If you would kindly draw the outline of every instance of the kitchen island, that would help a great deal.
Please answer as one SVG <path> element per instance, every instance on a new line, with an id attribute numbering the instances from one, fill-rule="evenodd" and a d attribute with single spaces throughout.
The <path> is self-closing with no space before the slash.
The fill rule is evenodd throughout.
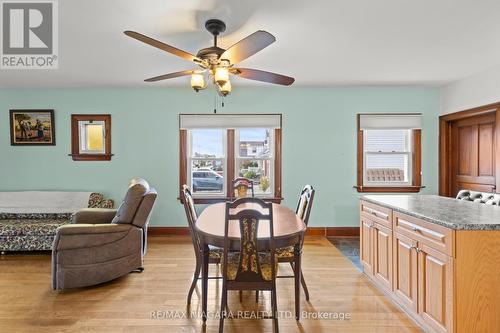
<path id="1" fill-rule="evenodd" d="M 360 203 L 360 258 L 364 272 L 378 288 L 385 292 L 389 297 L 426 330 L 432 332 L 500 332 L 500 207 L 430 195 L 368 195 L 362 197 Z"/>

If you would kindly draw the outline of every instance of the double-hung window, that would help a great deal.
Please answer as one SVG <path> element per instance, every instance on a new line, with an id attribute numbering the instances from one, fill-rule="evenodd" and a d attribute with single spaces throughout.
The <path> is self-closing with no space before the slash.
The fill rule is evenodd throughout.
<path id="1" fill-rule="evenodd" d="M 420 156 L 421 114 L 359 114 L 358 119 L 358 191 L 363 192 L 418 192 L 421 187 Z"/>
<path id="2" fill-rule="evenodd" d="M 199 203 L 207 203 L 228 200 L 232 195 L 232 180 L 238 177 L 244 177 L 250 179 L 254 185 L 255 196 L 274 201 L 281 201 L 281 114 L 256 114 L 248 115 L 226 114 L 180 114 L 180 186 L 186 184 L 191 187 L 195 201 Z"/>

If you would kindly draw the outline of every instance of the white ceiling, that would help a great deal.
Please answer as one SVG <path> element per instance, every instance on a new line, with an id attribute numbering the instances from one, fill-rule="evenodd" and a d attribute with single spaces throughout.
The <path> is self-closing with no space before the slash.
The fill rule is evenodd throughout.
<path id="1" fill-rule="evenodd" d="M 227 47 L 249 34 L 259 29 L 267 30 L 276 36 L 277 42 L 243 62 L 242 66 L 277 72 L 295 77 L 297 85 L 335 85 L 408 84 L 441 85 L 483 71 L 500 63 L 500 0 L 245 0 L 59 0 L 59 70 L 0 70 L 0 87 L 141 86 L 188 85 L 189 78 L 179 78 L 159 83 L 143 83 L 145 78 L 193 67 L 190 63 L 125 36 L 123 30 L 135 30 L 192 53 L 203 47 L 212 46 L 211 35 L 202 27 L 207 18 L 221 18 L 228 24 L 228 33 L 222 36 L 218 45 Z M 262 84 L 238 78 L 238 84 Z"/>

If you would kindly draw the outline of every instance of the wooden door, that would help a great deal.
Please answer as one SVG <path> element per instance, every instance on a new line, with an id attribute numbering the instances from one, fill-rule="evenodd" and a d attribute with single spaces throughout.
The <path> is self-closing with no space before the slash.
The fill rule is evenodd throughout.
<path id="1" fill-rule="evenodd" d="M 453 268 L 453 258 L 424 245 L 419 245 L 419 252 L 418 256 L 419 268 L 419 281 L 418 285 L 419 303 L 419 314 L 426 323 L 436 332 L 453 332 Z"/>
<path id="2" fill-rule="evenodd" d="M 417 314 L 417 306 L 418 302 L 417 291 L 418 267 L 416 247 L 417 242 L 397 232 L 394 232 L 393 249 L 393 289 L 394 295 L 400 303 L 402 305 L 409 310 Z"/>
<path id="3" fill-rule="evenodd" d="M 451 136 L 452 146 L 452 152 L 451 156 L 452 160 L 452 187 L 453 191 L 452 195 L 456 195 L 460 189 L 466 189 L 487 192 L 495 192 L 496 186 L 496 146 L 495 142 L 496 120 L 496 113 L 489 113 L 481 115 L 463 119 L 452 122 Z"/>
<path id="4" fill-rule="evenodd" d="M 363 266 L 364 272 L 369 275 L 373 275 L 373 263 L 372 240 L 372 227 L 374 224 L 374 222 L 361 215 L 360 221 L 361 221 L 360 232 L 360 260 Z"/>
<path id="5" fill-rule="evenodd" d="M 392 231 L 389 229 L 379 224 L 375 223 L 372 229 L 373 235 L 373 268 L 374 277 L 379 283 L 383 287 L 388 291 L 392 291 Z"/>

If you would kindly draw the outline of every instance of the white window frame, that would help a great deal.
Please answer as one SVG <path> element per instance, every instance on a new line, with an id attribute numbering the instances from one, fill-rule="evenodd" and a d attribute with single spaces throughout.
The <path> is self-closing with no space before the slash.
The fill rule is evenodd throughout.
<path id="1" fill-rule="evenodd" d="M 263 127 L 251 127 L 257 129 L 265 129 L 269 130 L 269 157 L 241 157 L 240 154 L 239 143 L 240 145 L 240 130 L 248 128 L 235 128 L 235 142 L 234 146 L 235 152 L 234 151 L 235 165 L 235 177 L 240 176 L 237 174 L 240 161 L 250 160 L 265 161 L 270 161 L 270 193 L 255 194 L 256 197 L 267 197 L 275 195 L 275 181 L 274 177 L 275 161 L 275 134 L 273 128 Z"/>
<path id="2" fill-rule="evenodd" d="M 104 120 L 82 120 L 78 121 L 79 143 L 79 154 L 106 154 L 106 124 Z M 86 125 L 101 125 L 102 127 L 103 140 L 102 144 L 103 148 L 102 150 L 93 150 L 87 149 L 88 139 Z"/>
<path id="3" fill-rule="evenodd" d="M 199 161 L 199 160 L 214 161 L 222 161 L 223 169 L 223 177 L 224 181 L 223 186 L 221 192 L 204 192 L 200 193 L 192 192 L 193 198 L 200 197 L 218 197 L 227 195 L 226 191 L 227 177 L 227 129 L 214 127 L 215 128 L 205 128 L 195 129 L 195 128 L 187 130 L 187 172 L 186 176 L 188 185 L 191 189 L 193 188 L 192 183 L 192 163 L 194 160 Z M 223 157 L 208 158 L 204 157 L 197 157 L 193 156 L 193 138 L 192 131 L 199 130 L 208 130 L 206 129 L 218 130 L 222 131 L 223 135 L 222 141 L 223 147 Z"/>
<path id="4" fill-rule="evenodd" d="M 368 129 L 363 131 L 363 185 L 366 187 L 398 187 L 413 186 L 413 157 L 414 155 L 412 150 L 413 144 L 413 131 L 410 129 L 389 129 L 392 131 L 396 130 L 405 131 L 405 139 L 406 147 L 405 151 L 369 151 L 364 149 L 367 139 L 368 131 L 380 131 L 385 129 Z M 407 156 L 408 163 L 406 172 L 408 181 L 404 182 L 379 182 L 369 181 L 367 178 L 367 168 L 366 170 L 367 156 L 370 155 L 392 155 L 400 155 Z"/>

